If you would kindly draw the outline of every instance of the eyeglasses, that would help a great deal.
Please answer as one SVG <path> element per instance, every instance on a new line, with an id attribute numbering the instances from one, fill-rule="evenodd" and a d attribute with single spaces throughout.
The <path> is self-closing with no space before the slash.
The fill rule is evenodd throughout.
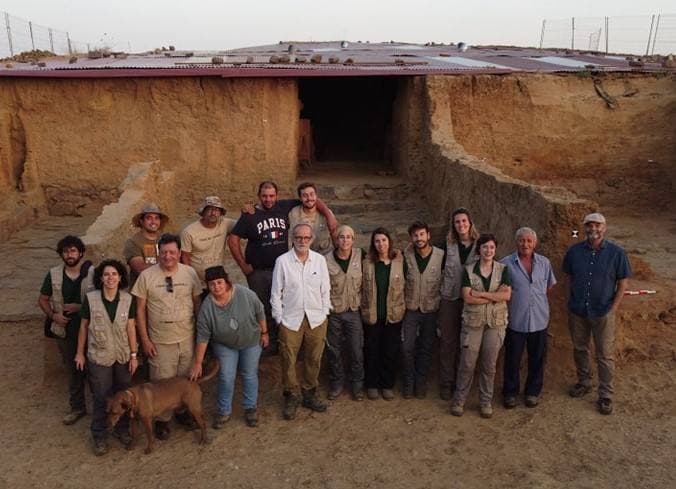
<path id="1" fill-rule="evenodd" d="M 174 289 L 174 287 L 173 280 L 171 276 L 167 276 L 166 278 L 165 276 L 165 285 L 167 292 L 172 293 L 173 293 Z"/>
<path id="2" fill-rule="evenodd" d="M 294 236 L 294 241 L 303 242 L 307 242 L 311 241 L 312 237 L 310 236 Z"/>

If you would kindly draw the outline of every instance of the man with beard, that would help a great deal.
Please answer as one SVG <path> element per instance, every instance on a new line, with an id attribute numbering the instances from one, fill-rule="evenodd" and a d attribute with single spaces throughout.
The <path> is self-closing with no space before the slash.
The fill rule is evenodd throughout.
<path id="1" fill-rule="evenodd" d="M 412 398 L 415 391 L 415 396 L 420 399 L 426 397 L 427 387 L 427 374 L 430 368 L 437 325 L 437 312 L 441 301 L 440 290 L 444 258 L 444 251 L 431 245 L 429 226 L 421 221 L 416 221 L 409 226 L 408 232 L 412 243 L 404 250 L 405 268 L 405 300 L 406 310 L 402 325 L 403 384 L 402 388 L 403 398 Z"/>
<path id="2" fill-rule="evenodd" d="M 289 211 L 289 223 L 291 228 L 300 223 L 309 223 L 313 230 L 314 238 L 311 249 L 316 252 L 325 255 L 333 250 L 333 241 L 332 236 L 335 234 L 329 228 L 326 218 L 317 211 L 317 190 L 315 184 L 308 182 L 304 182 L 299 185 L 297 190 L 298 196 L 302 203 Z M 293 237 L 289 236 L 289 248 L 293 245 L 292 238 Z"/>
<path id="3" fill-rule="evenodd" d="M 225 218 L 226 210 L 218 196 L 207 196 L 197 211 L 201 218 L 187 226 L 181 234 L 181 262 L 194 268 L 202 284 L 203 290 L 202 299 L 208 295 L 208 291 L 205 280 L 205 269 L 224 264 L 226 238 L 236 223 L 233 219 Z"/>
<path id="4" fill-rule="evenodd" d="M 153 203 L 146 203 L 140 212 L 131 219 L 134 226 L 141 229 L 126 241 L 124 246 L 123 255 L 130 269 L 130 289 L 134 284 L 138 276 L 142 271 L 151 266 L 156 264 L 158 255 L 157 242 L 163 229 L 169 220 L 168 216 L 162 212 L 157 204 Z"/>
<path id="5" fill-rule="evenodd" d="M 569 314 L 569 327 L 573 345 L 578 381 L 569 391 L 570 397 L 579 398 L 590 392 L 592 375 L 589 349 L 590 339 L 593 335 L 596 353 L 599 381 L 597 407 L 601 414 L 608 415 L 612 413 L 615 337 L 615 316 L 627 287 L 628 279 L 631 275 L 631 269 L 625 251 L 613 242 L 605 239 L 606 225 L 605 217 L 599 213 L 592 213 L 583 218 L 586 240 L 572 246 L 566 253 L 563 263 L 563 270 L 568 278 L 570 294 L 568 302 Z"/>
<path id="6" fill-rule="evenodd" d="M 289 211 L 303 202 L 296 200 L 277 200 L 278 188 L 274 182 L 264 181 L 259 185 L 258 194 L 260 204 L 251 213 L 243 212 L 228 238 L 228 245 L 233 257 L 246 277 L 249 288 L 255 292 L 265 307 L 266 319 L 270 334 L 270 341 L 267 351 L 272 354 L 277 352 L 278 327 L 273 320 L 271 313 L 270 300 L 272 281 L 272 272 L 277 258 L 288 251 Z M 321 200 L 317 198 L 316 203 L 317 209 L 326 219 L 330 226 L 335 226 L 335 218 L 332 213 Z M 244 256 L 241 252 L 241 239 L 248 240 Z"/>
<path id="7" fill-rule="evenodd" d="M 80 320 L 79 313 L 84 295 L 93 289 L 93 268 L 90 261 L 82 261 L 86 245 L 77 237 L 69 235 L 60 240 L 57 246 L 57 252 L 64 263 L 54 267 L 47 273 L 41 288 L 38 304 L 51 323 L 50 328 L 51 334 L 55 337 L 69 375 L 69 396 L 70 410 L 62 420 L 65 425 L 72 425 L 86 414 L 85 395 L 85 373 L 77 369 L 75 363 Z"/>
<path id="8" fill-rule="evenodd" d="M 163 234 L 158 241 L 159 257 L 158 263 L 141 272 L 131 294 L 137 298 L 137 311 L 136 315 L 138 336 L 144 352 L 149 361 L 150 381 L 156 381 L 177 376 L 187 376 L 192 366 L 195 329 L 195 318 L 199 310 L 202 289 L 198 276 L 192 267 L 179 263 L 180 253 L 180 237 L 170 234 Z M 168 438 L 171 412 L 159 417 L 155 426 L 157 438 L 164 440 Z M 177 414 L 177 422 L 190 426 L 193 422 L 188 412 Z"/>

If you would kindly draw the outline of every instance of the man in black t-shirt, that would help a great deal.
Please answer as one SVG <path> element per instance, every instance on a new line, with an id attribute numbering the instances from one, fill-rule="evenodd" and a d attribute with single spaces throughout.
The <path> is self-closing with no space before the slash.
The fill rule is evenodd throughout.
<path id="1" fill-rule="evenodd" d="M 270 297 L 272 281 L 272 273 L 277 257 L 289 250 L 288 243 L 289 224 L 288 213 L 294 207 L 302 204 L 299 199 L 277 200 L 278 187 L 274 182 L 264 181 L 259 185 L 258 196 L 260 203 L 251 213 L 243 212 L 228 238 L 228 245 L 233 257 L 246 277 L 249 288 L 255 292 L 264 305 L 266 317 L 270 332 L 270 343 L 268 348 L 271 353 L 277 352 L 277 334 L 278 328 L 272 318 L 270 304 Z M 331 211 L 318 198 L 317 209 L 326 219 L 328 227 L 335 229 L 336 221 Z M 247 239 L 246 254 L 242 254 L 241 239 Z"/>

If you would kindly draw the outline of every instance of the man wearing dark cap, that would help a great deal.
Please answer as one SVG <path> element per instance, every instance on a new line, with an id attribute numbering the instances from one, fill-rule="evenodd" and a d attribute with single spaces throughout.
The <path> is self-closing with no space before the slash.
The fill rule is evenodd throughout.
<path id="1" fill-rule="evenodd" d="M 589 349 L 590 339 L 593 335 L 596 353 L 599 381 L 597 406 L 600 413 L 607 415 L 612 413 L 615 337 L 615 314 L 623 297 L 631 271 L 630 265 L 624 250 L 614 243 L 605 239 L 606 225 L 605 217 L 599 213 L 591 213 L 584 218 L 585 241 L 573 245 L 566 253 L 563 263 L 563 269 L 569 281 L 570 293 L 568 304 L 569 312 L 569 325 L 574 351 L 574 359 L 577 371 L 578 382 L 568 391 L 571 397 L 579 398 L 590 392 L 592 375 Z"/>
<path id="2" fill-rule="evenodd" d="M 208 294 L 205 278 L 205 269 L 224 264 L 226 238 L 236 223 L 233 219 L 225 218 L 226 210 L 218 196 L 208 196 L 197 210 L 200 219 L 188 225 L 181 233 L 181 262 L 194 268 L 198 275 L 204 289 L 203 298 Z"/>
<path id="3" fill-rule="evenodd" d="M 141 229 L 137 232 L 126 241 L 124 246 L 123 255 L 130 268 L 130 290 L 134 284 L 139 274 L 147 268 L 157 263 L 158 252 L 157 243 L 162 231 L 169 220 L 169 217 L 161 211 L 158 205 L 154 203 L 148 203 L 143 206 L 141 211 L 132 218 L 132 224 L 136 227 Z"/>

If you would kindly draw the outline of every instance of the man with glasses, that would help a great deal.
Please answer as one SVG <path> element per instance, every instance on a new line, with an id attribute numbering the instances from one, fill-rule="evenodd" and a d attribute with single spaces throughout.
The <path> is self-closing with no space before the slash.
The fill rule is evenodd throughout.
<path id="1" fill-rule="evenodd" d="M 159 255 L 158 263 L 142 271 L 130 293 L 137 298 L 137 329 L 142 348 L 149 361 L 151 381 L 187 375 L 191 370 L 194 344 L 195 317 L 199 310 L 199 298 L 202 291 L 200 280 L 192 267 L 179 263 L 180 255 L 180 237 L 170 234 L 163 234 L 158 241 Z M 158 439 L 167 439 L 169 435 L 168 423 L 171 417 L 171 413 L 158 419 L 155 428 Z M 188 412 L 177 414 L 177 421 L 187 425 L 192 425 L 192 420 Z"/>
<path id="2" fill-rule="evenodd" d="M 311 225 L 301 222 L 292 228 L 293 248 L 277 258 L 273 272 L 271 299 L 272 316 L 279 325 L 279 345 L 285 403 L 283 413 L 284 418 L 288 420 L 294 419 L 298 403 L 297 390 L 296 361 L 299 350 L 304 347 L 303 381 L 301 385 L 302 406 L 313 411 L 322 412 L 326 411 L 326 404 L 317 397 L 316 391 L 322 355 L 324 348 L 327 329 L 327 318 L 330 307 L 330 280 L 325 258 L 310 249 L 314 237 Z"/>

